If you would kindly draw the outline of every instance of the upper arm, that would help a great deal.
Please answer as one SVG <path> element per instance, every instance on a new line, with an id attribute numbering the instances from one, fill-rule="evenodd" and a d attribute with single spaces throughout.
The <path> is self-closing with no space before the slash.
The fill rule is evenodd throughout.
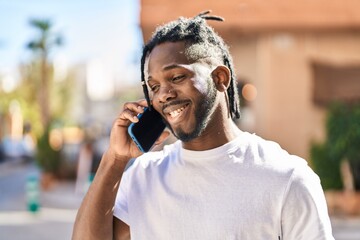
<path id="1" fill-rule="evenodd" d="M 282 218 L 282 230 L 284 239 L 333 239 L 332 235 L 331 226 L 327 210 L 327 207 L 323 191 L 318 177 L 313 172 L 308 169 L 301 169 L 304 171 L 297 171 L 292 178 L 283 207 Z"/>
<path id="2" fill-rule="evenodd" d="M 115 217 L 113 217 L 113 239 L 116 240 L 127 240 L 131 239 L 130 236 L 130 229 L 128 225 L 119 219 Z"/>

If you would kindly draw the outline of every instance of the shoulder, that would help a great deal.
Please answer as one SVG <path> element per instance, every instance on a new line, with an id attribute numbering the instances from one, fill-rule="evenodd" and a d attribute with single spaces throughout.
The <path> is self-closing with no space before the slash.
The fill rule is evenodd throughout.
<path id="1" fill-rule="evenodd" d="M 249 141 L 249 147 L 254 155 L 254 157 L 265 164 L 272 164 L 276 165 L 279 164 L 284 166 L 303 167 L 307 167 L 307 161 L 299 156 L 290 154 L 285 150 L 277 143 L 273 141 L 266 140 L 254 134 L 250 134 Z"/>
<path id="2" fill-rule="evenodd" d="M 315 189 L 315 191 L 321 190 L 320 178 L 318 176 L 311 168 L 306 160 L 298 156 L 290 154 L 285 150 L 281 148 L 279 144 L 272 141 L 265 140 L 259 137 L 255 136 L 254 139 L 254 145 L 257 150 L 258 155 L 262 160 L 264 164 L 277 171 L 286 174 L 288 179 L 288 187 L 287 191 L 291 190 L 297 192 L 306 192 L 310 191 L 312 195 Z"/>
<path id="3" fill-rule="evenodd" d="M 272 172 L 278 176 L 285 177 L 287 184 L 287 191 L 303 192 L 310 191 L 312 195 L 315 191 L 321 190 L 320 180 L 316 173 L 311 168 L 306 160 L 298 156 L 290 154 L 277 143 L 272 141 L 267 140 L 255 135 L 251 135 L 249 142 L 250 151 L 255 165 L 261 165 L 261 169 L 267 172 Z"/>
<path id="4" fill-rule="evenodd" d="M 318 178 L 316 174 L 312 170 L 309 166 L 306 160 L 298 156 L 290 154 L 285 150 L 277 143 L 273 141 L 266 140 L 256 135 L 252 134 L 248 134 L 247 139 L 248 144 L 245 153 L 245 161 L 247 161 L 249 165 L 253 165 L 262 172 L 267 173 L 271 175 L 273 174 L 284 177 L 289 181 L 300 181 L 300 178 L 310 178 L 314 180 Z"/>

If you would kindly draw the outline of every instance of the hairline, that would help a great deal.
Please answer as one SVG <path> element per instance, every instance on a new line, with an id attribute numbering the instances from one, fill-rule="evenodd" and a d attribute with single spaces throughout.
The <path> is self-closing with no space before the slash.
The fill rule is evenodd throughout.
<path id="1" fill-rule="evenodd" d="M 148 73 L 148 69 L 149 59 L 152 52 L 156 47 L 162 44 L 167 43 L 178 43 L 183 42 L 184 44 L 184 54 L 186 58 L 189 62 L 190 64 L 198 62 L 202 63 L 206 63 L 207 65 L 212 66 L 224 65 L 223 60 L 221 56 L 211 56 L 211 54 L 210 54 L 206 56 L 199 56 L 199 55 L 194 58 L 191 56 L 189 51 L 187 51 L 190 47 L 196 45 L 202 46 L 206 45 L 203 43 L 199 43 L 195 42 L 185 39 L 182 40 L 174 41 L 167 40 L 169 41 L 163 41 L 159 42 L 156 44 L 149 50 L 145 59 L 145 72 Z M 213 45 L 214 48 L 219 47 L 214 45 Z"/>

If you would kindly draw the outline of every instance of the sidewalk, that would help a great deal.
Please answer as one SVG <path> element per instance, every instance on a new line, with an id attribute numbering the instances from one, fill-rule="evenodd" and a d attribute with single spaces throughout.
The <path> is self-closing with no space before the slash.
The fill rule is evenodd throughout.
<path id="1" fill-rule="evenodd" d="M 72 181 L 58 182 L 48 191 L 41 191 L 40 196 L 40 208 L 38 212 L 32 213 L 27 210 L 26 200 L 24 188 L 25 187 L 26 175 L 38 173 L 36 167 L 32 166 L 12 166 L 2 165 L 0 173 L 3 181 L 8 181 L 9 189 L 2 189 L 13 195 L 0 196 L 2 198 L 0 210 L 0 239 L 33 240 L 62 240 L 71 239 L 72 230 L 78 207 L 80 206 L 83 196 L 75 195 L 75 182 Z M 16 177 L 16 181 L 12 180 Z"/>
<path id="2" fill-rule="evenodd" d="M 331 220 L 333 231 L 334 238 L 337 240 L 359 240 L 360 238 L 360 216 L 354 217 L 337 217 L 333 216 L 332 215 Z"/>
<path id="3" fill-rule="evenodd" d="M 73 181 L 61 181 L 56 183 L 55 183 L 53 187 L 49 190 L 48 191 L 44 191 L 43 190 L 41 199 L 43 208 L 44 207 L 49 208 L 72 209 L 77 209 L 80 205 L 83 198 L 83 196 L 78 194 L 75 194 L 75 182 Z"/>

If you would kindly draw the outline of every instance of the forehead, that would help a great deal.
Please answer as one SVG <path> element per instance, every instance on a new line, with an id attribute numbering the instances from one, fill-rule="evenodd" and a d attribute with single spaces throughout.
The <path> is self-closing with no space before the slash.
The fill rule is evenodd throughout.
<path id="1" fill-rule="evenodd" d="M 152 50 L 147 60 L 148 62 L 148 70 L 149 74 L 150 72 L 155 70 L 159 70 L 159 68 L 163 68 L 169 65 L 180 64 L 190 64 L 190 62 L 186 56 L 185 53 L 185 43 L 183 42 L 166 42 L 158 45 Z"/>

